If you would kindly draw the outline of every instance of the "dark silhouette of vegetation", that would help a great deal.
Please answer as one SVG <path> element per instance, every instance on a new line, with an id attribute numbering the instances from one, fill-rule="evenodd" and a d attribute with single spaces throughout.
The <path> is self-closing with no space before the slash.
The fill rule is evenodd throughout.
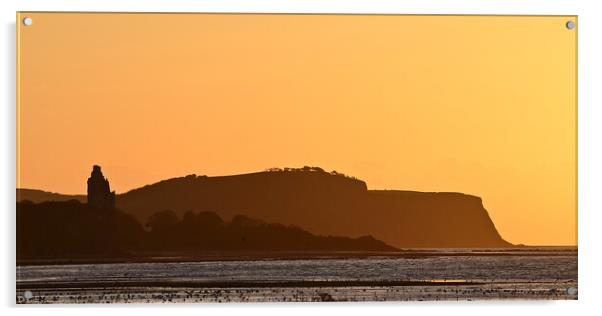
<path id="1" fill-rule="evenodd" d="M 153 231 L 157 232 L 166 230 L 171 227 L 172 227 L 178 222 L 178 218 L 175 212 L 169 210 L 165 210 L 153 214 L 149 218 L 146 225 Z"/>
<path id="2" fill-rule="evenodd" d="M 305 166 L 301 168 L 292 168 L 288 167 L 282 168 L 275 167 L 269 168 L 264 171 L 269 172 L 315 172 L 326 173 L 332 175 L 339 176 L 343 177 L 357 180 L 357 178 L 355 177 L 346 175 L 342 173 L 340 173 L 335 170 L 334 170 L 330 172 L 326 172 L 323 168 L 315 166 Z"/>
<path id="3" fill-rule="evenodd" d="M 173 211 L 166 210 L 158 212 L 150 216 L 145 229 L 134 217 L 116 209 L 108 210 L 96 208 L 72 199 L 71 201 L 34 203 L 29 201 L 17 202 L 17 260 L 33 260 L 72 259 L 90 257 L 130 257 L 169 254 L 199 254 L 203 251 L 213 250 L 228 251 L 392 251 L 396 249 L 369 236 L 354 238 L 313 235 L 299 227 L 268 223 L 243 216 L 235 216 L 230 222 L 225 222 L 215 212 L 186 212 L 180 220 Z"/>
<path id="4" fill-rule="evenodd" d="M 76 200 L 59 202 L 45 202 L 38 204 L 29 201 L 17 202 L 17 259 L 38 257 L 43 258 L 82 256 L 91 255 L 116 255 L 126 253 L 130 250 L 140 248 L 143 244 L 144 232 L 138 221 L 132 216 L 117 210 L 99 210 Z"/>
<path id="5" fill-rule="evenodd" d="M 159 218 L 168 219 L 170 225 L 161 224 L 160 228 L 155 229 L 153 224 L 149 235 L 152 245 L 162 245 L 157 250 L 223 250 L 266 251 L 323 251 L 327 250 L 346 251 L 391 251 L 397 250 L 370 236 L 355 238 L 328 236 L 316 236 L 296 226 L 287 226 L 275 223 L 268 223 L 241 215 L 235 216 L 230 222 L 224 222 L 215 212 L 186 212 L 181 221 L 177 221 L 174 212 L 164 211 L 150 217 L 154 222 Z"/>

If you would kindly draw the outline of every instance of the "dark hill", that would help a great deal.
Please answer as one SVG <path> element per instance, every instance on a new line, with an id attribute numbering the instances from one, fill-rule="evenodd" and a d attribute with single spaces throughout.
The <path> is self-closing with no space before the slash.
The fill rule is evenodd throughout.
<path id="1" fill-rule="evenodd" d="M 55 193 L 40 190 L 32 189 L 23 189 L 17 189 L 17 201 L 28 200 L 32 202 L 37 203 L 48 201 L 62 201 L 77 200 L 84 203 L 86 202 L 86 195 L 71 195 Z"/>
<path id="2" fill-rule="evenodd" d="M 502 247 L 511 245 L 501 238 L 483 205 L 480 198 L 458 193 L 429 193 L 405 191 L 369 191 L 363 181 L 324 172 L 312 171 L 278 171 L 219 177 L 190 176 L 167 180 L 122 194 L 117 201 L 118 206 L 143 220 L 150 214 L 160 209 L 169 209 L 181 214 L 190 209 L 214 211 L 227 220 L 237 214 L 258 218 L 273 222 L 298 225 L 316 234 L 350 236 L 373 235 L 378 239 L 397 247 Z"/>
<path id="3" fill-rule="evenodd" d="M 227 220 L 238 214 L 286 225 L 299 225 L 313 234 L 356 237 L 370 235 L 398 248 L 425 247 L 506 247 L 511 245 L 502 239 L 484 207 L 480 198 L 459 193 L 430 193 L 406 191 L 369 191 L 364 182 L 356 179 L 320 171 L 274 171 L 230 176 L 210 177 L 193 175 L 166 180 L 121 194 L 117 198 L 117 207 L 136 216 L 141 222 L 146 222 L 149 216 L 158 211 L 167 209 L 175 211 L 180 216 L 189 210 L 213 211 Z"/>

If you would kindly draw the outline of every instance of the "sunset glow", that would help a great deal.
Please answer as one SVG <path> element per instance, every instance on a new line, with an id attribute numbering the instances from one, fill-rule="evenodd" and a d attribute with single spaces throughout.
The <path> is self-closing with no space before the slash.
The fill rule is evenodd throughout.
<path id="1" fill-rule="evenodd" d="M 480 196 L 500 234 L 510 243 L 534 245 L 577 245 L 577 126 L 576 53 L 577 29 L 567 30 L 565 22 L 576 17 L 310 15 L 228 14 L 72 14 L 20 13 L 18 19 L 32 17 L 32 26 L 18 25 L 18 158 L 17 187 L 83 195 L 92 164 L 100 164 L 117 194 L 164 179 L 192 174 L 213 176 L 254 172 L 273 167 L 318 166 L 364 179 L 370 189 L 460 192 Z"/>

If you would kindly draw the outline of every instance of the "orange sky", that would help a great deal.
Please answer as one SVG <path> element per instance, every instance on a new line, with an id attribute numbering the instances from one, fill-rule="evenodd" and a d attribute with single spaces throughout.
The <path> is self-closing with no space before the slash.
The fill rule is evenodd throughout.
<path id="1" fill-rule="evenodd" d="M 117 193 L 167 178 L 189 174 L 223 175 L 258 171 L 271 167 L 319 166 L 364 179 L 371 189 L 401 189 L 425 191 L 455 191 L 481 196 L 498 230 L 508 242 L 538 245 L 576 245 L 576 30 L 565 29 L 565 22 L 576 17 L 302 15 L 170 14 L 71 14 L 21 13 L 18 22 L 26 15 L 34 19 L 31 26 L 18 25 L 18 186 L 64 193 L 84 193 L 92 164 L 100 164 Z"/>

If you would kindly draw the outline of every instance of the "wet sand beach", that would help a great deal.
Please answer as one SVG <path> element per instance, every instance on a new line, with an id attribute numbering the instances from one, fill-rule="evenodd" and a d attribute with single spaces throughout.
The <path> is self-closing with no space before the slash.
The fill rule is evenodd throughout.
<path id="1" fill-rule="evenodd" d="M 540 283 L 536 282 L 504 284 L 491 282 L 485 286 L 479 285 L 443 285 L 431 286 L 427 285 L 395 286 L 365 286 L 343 287 L 334 286 L 308 287 L 252 287 L 204 288 L 144 287 L 91 288 L 81 289 L 77 288 L 45 289 L 32 291 L 32 298 L 24 299 L 25 288 L 17 291 L 17 302 L 33 304 L 40 303 L 188 303 L 211 302 L 305 302 L 328 301 L 409 301 L 463 300 L 528 299 L 577 299 L 577 292 L 571 293 L 569 289 L 577 285 L 572 282 L 560 282 Z"/>
<path id="2" fill-rule="evenodd" d="M 225 302 L 392 301 L 419 300 L 564 299 L 577 299 L 577 251 L 568 249 L 533 249 L 529 252 L 476 249 L 477 255 L 467 255 L 473 251 L 459 250 L 440 250 L 424 252 L 427 256 L 377 256 L 298 259 L 240 260 L 176 261 L 110 263 L 17 265 L 17 303 L 178 303 Z"/>

